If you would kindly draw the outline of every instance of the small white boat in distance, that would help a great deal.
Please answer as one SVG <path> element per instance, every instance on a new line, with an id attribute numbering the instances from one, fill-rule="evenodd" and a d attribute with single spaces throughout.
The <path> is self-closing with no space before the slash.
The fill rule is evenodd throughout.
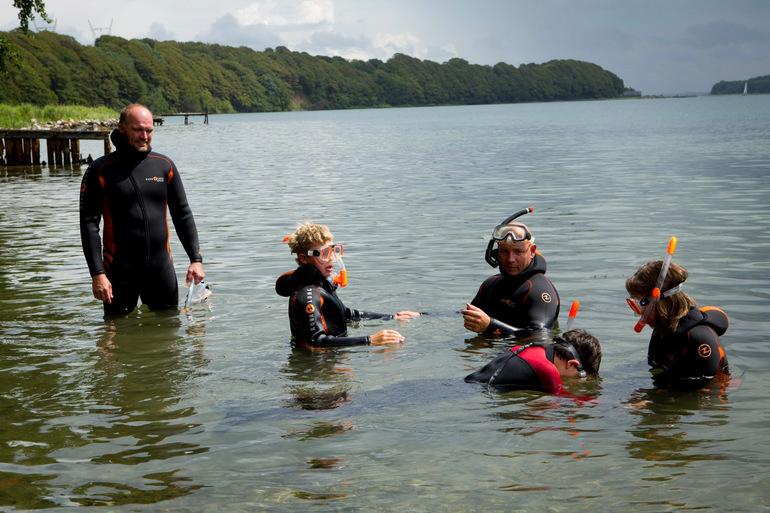
<path id="1" fill-rule="evenodd" d="M 743 95 L 747 95 L 747 80 L 744 84 Z"/>

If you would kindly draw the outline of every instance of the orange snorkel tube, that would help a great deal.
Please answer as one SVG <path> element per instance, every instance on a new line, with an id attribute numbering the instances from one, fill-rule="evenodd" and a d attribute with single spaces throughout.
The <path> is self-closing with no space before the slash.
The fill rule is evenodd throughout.
<path id="1" fill-rule="evenodd" d="M 566 327 L 564 331 L 566 332 L 571 330 L 580 307 L 580 300 L 574 300 L 571 305 L 567 322 Z"/>
<path id="2" fill-rule="evenodd" d="M 639 320 L 634 327 L 634 331 L 638 333 L 642 331 L 645 325 L 649 324 L 653 312 L 657 303 L 661 298 L 661 290 L 669 269 L 677 244 L 677 237 L 672 236 L 669 241 L 666 254 L 655 286 L 650 294 L 651 300 L 646 306 Z"/>

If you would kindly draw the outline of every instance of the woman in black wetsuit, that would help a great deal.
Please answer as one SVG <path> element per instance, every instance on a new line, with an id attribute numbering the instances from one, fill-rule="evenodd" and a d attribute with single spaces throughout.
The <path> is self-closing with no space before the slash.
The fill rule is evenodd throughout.
<path id="1" fill-rule="evenodd" d="M 718 338 L 728 329 L 728 317 L 721 309 L 714 307 L 699 307 L 693 299 L 680 289 L 688 276 L 687 269 L 672 262 L 659 291 L 659 300 L 654 300 L 653 293 L 665 262 L 659 260 L 645 263 L 626 282 L 626 288 L 630 296 L 628 303 L 637 315 L 648 316 L 644 321 L 653 328 L 648 350 L 648 362 L 652 368 L 654 383 L 659 386 L 678 387 L 699 387 L 720 374 L 727 374 L 729 370 L 726 354 Z M 649 306 L 653 307 L 648 314 L 645 310 Z"/>
<path id="2" fill-rule="evenodd" d="M 304 222 L 286 240 L 299 265 L 296 269 L 283 274 L 276 280 L 276 291 L 280 296 L 289 297 L 289 314 L 292 337 L 296 343 L 318 346 L 333 346 L 366 344 L 377 345 L 402 343 L 405 338 L 395 330 L 385 329 L 368 336 L 347 336 L 347 322 L 368 319 L 394 319 L 403 320 L 417 317 L 420 313 L 409 311 L 400 311 L 394 314 L 380 314 L 350 309 L 343 304 L 336 292 L 339 285 L 344 287 L 347 283 L 347 276 L 342 265 L 342 276 L 332 277 L 336 263 L 341 265 L 342 245 L 333 243 L 333 237 L 328 226 Z"/>

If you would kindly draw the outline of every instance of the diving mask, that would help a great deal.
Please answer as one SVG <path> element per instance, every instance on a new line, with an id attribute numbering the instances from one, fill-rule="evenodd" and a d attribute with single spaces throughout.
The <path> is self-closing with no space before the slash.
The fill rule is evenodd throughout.
<path id="1" fill-rule="evenodd" d="M 626 301 L 631 309 L 638 315 L 642 315 L 644 312 L 644 308 L 652 301 L 652 297 L 647 296 L 639 300 L 630 297 L 626 299 Z M 669 297 L 678 293 L 682 290 L 683 285 L 680 282 L 680 284 L 660 294 L 660 300 Z"/>
<path id="2" fill-rule="evenodd" d="M 311 249 L 302 253 L 308 256 L 318 257 L 324 261 L 328 261 L 333 258 L 338 259 L 336 258 L 342 259 L 341 258 L 344 253 L 344 246 L 341 244 L 332 244 L 323 247 L 319 249 Z"/>
<path id="3" fill-rule="evenodd" d="M 534 207 L 528 207 L 511 215 L 495 227 L 489 241 L 485 255 L 485 259 L 490 266 L 495 267 L 499 265 L 497 244 L 502 241 L 508 239 L 514 242 L 518 242 L 526 240 L 534 241 L 534 239 L 528 229 L 523 225 L 519 223 L 509 224 L 514 220 L 523 215 L 534 212 Z"/>
<path id="4" fill-rule="evenodd" d="M 580 378 L 586 378 L 587 374 L 583 366 L 582 362 L 578 353 L 573 344 L 568 341 L 560 336 L 554 339 L 554 344 L 560 346 L 569 352 L 573 359 L 578 362 L 577 370 Z"/>

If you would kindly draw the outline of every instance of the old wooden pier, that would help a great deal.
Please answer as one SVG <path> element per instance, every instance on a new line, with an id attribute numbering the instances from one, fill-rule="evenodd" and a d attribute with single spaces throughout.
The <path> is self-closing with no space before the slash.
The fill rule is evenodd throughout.
<path id="1" fill-rule="evenodd" d="M 80 140 L 103 140 L 105 155 L 112 151 L 109 136 L 111 129 L 97 130 L 68 130 L 0 129 L 0 165 L 41 165 L 40 146 L 41 139 L 45 139 L 47 149 L 48 165 L 64 165 L 77 164 L 83 161 L 80 151 Z"/>
<path id="2" fill-rule="evenodd" d="M 153 118 L 153 123 L 156 125 L 163 125 L 165 117 L 179 117 L 183 116 L 185 125 L 189 124 L 189 116 L 204 116 L 204 124 L 208 124 L 209 121 L 208 116 L 208 111 L 205 112 L 187 112 L 169 113 L 161 114 L 158 116 Z"/>

